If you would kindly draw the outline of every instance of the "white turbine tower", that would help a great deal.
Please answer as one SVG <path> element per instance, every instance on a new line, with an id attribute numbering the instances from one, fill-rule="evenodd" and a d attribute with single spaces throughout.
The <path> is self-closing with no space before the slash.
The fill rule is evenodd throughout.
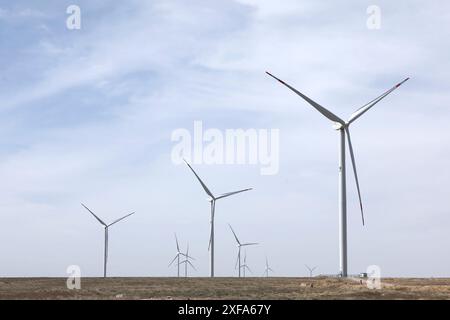
<path id="1" fill-rule="evenodd" d="M 108 231 L 109 227 L 130 216 L 136 212 L 133 212 L 122 217 L 109 224 L 107 224 L 104 222 L 87 207 L 83 204 L 81 202 L 81 205 L 95 217 L 104 227 L 104 235 L 105 239 L 104 248 L 104 276 L 106 279 L 107 273 L 107 269 L 108 249 Z"/>
<path id="2" fill-rule="evenodd" d="M 175 256 L 168 266 L 169 267 L 172 265 L 175 260 L 177 260 L 177 277 L 180 277 L 180 257 L 183 256 L 187 256 L 182 252 L 181 251 L 179 245 L 178 239 L 176 234 L 175 232 L 175 236 L 177 252 Z"/>
<path id="3" fill-rule="evenodd" d="M 351 141 L 349 129 L 350 124 L 352 123 L 367 111 L 409 79 L 407 78 L 382 94 L 355 111 L 350 117 L 348 121 L 343 120 L 319 104 L 278 78 L 268 72 L 265 73 L 277 80 L 284 85 L 293 91 L 312 106 L 324 116 L 335 123 L 334 128 L 340 131 L 340 150 L 339 177 L 340 181 L 339 186 L 339 208 L 340 226 L 339 230 L 340 244 L 340 275 L 347 278 L 347 215 L 346 192 L 346 186 L 345 141 L 347 137 L 349 149 L 358 195 L 363 226 L 364 224 L 364 217 L 360 189 L 357 174 L 354 154 Z"/>
<path id="4" fill-rule="evenodd" d="M 241 259 L 241 248 L 244 247 L 253 245 L 257 245 L 259 243 L 241 243 L 238 238 L 231 225 L 229 223 L 229 226 L 234 236 L 237 243 L 238 249 L 238 254 L 235 266 L 236 269 L 236 266 L 239 266 L 238 276 L 241 277 L 241 266 L 242 268 Z"/>
<path id="5" fill-rule="evenodd" d="M 185 255 L 184 253 L 185 258 L 186 259 L 182 261 L 181 260 L 180 265 L 184 264 L 185 270 L 185 277 L 189 276 L 188 275 L 188 265 L 196 271 L 196 269 L 192 263 L 191 263 L 190 259 L 194 260 L 196 259 L 189 255 L 189 242 L 187 245 L 187 249 Z"/>
<path id="6" fill-rule="evenodd" d="M 316 266 L 315 266 L 312 268 L 307 265 L 304 266 L 308 269 L 310 277 L 311 279 L 313 276 L 313 271 L 318 267 Z"/>
<path id="7" fill-rule="evenodd" d="M 274 272 L 274 271 L 269 265 L 268 259 L 266 256 L 266 264 L 264 273 L 266 277 L 269 277 L 269 272 L 275 273 Z"/>
<path id="8" fill-rule="evenodd" d="M 185 159 L 184 161 L 194 174 L 200 183 L 206 193 L 209 196 L 208 200 L 211 205 L 211 216 L 210 224 L 211 222 L 210 233 L 210 237 L 208 249 L 210 252 L 210 276 L 214 278 L 214 226 L 215 206 L 215 202 L 220 199 L 224 198 L 243 192 L 248 191 L 253 189 L 249 188 L 232 192 L 225 193 L 215 197 L 212 193 L 189 164 Z"/>

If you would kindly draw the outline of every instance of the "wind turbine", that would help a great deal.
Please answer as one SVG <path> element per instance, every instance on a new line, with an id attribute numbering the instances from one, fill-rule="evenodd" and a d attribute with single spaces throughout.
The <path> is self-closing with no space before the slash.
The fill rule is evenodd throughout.
<path id="1" fill-rule="evenodd" d="M 181 261 L 180 264 L 185 264 L 185 277 L 187 277 L 188 273 L 188 265 L 191 266 L 196 272 L 196 269 L 192 263 L 191 263 L 190 259 L 195 260 L 195 258 L 191 257 L 189 254 L 189 242 L 187 245 L 187 249 L 185 255 L 184 253 L 185 259 L 186 260 Z"/>
<path id="2" fill-rule="evenodd" d="M 309 270 L 310 278 L 314 277 L 313 276 L 313 271 L 318 267 L 316 266 L 312 268 L 305 264 L 305 267 Z"/>
<path id="3" fill-rule="evenodd" d="M 251 269 L 248 266 L 246 261 L 247 257 L 247 254 L 245 250 L 244 257 L 244 264 L 241 266 L 243 270 L 243 276 L 245 279 L 246 275 L 246 270 L 247 270 L 252 273 Z"/>
<path id="4" fill-rule="evenodd" d="M 241 248 L 247 246 L 256 245 L 259 243 L 241 243 L 238 238 L 231 225 L 229 223 L 229 226 L 234 236 L 237 243 L 238 249 L 238 254 L 235 266 L 236 269 L 236 266 L 239 266 L 238 276 L 241 277 Z"/>
<path id="5" fill-rule="evenodd" d="M 133 212 L 122 217 L 109 224 L 107 224 L 104 222 L 87 207 L 82 203 L 80 204 L 95 217 L 104 227 L 104 235 L 105 239 L 104 248 L 104 277 L 106 278 L 107 273 L 107 269 L 108 249 L 108 231 L 109 227 L 130 216 L 136 212 Z"/>
<path id="6" fill-rule="evenodd" d="M 210 276 L 214 278 L 214 226 L 215 206 L 215 202 L 220 199 L 224 198 L 240 193 L 251 190 L 253 188 L 249 188 L 232 192 L 225 193 L 215 197 L 205 184 L 185 159 L 183 159 L 184 161 L 194 174 L 203 188 L 207 195 L 209 196 L 208 200 L 211 206 L 211 216 L 210 225 L 211 223 L 210 232 L 210 237 L 208 249 L 210 252 Z"/>
<path id="7" fill-rule="evenodd" d="M 169 267 L 172 265 L 175 260 L 177 260 L 177 277 L 180 277 L 180 256 L 185 256 L 186 258 L 186 254 L 182 253 L 180 249 L 179 244 L 176 233 L 175 232 L 175 237 L 176 243 L 177 253 L 173 259 L 168 266 Z"/>
<path id="8" fill-rule="evenodd" d="M 334 128 L 340 132 L 340 142 L 339 185 L 339 211 L 340 227 L 339 231 L 340 245 L 340 276 L 347 277 L 347 214 L 346 191 L 346 175 L 345 152 L 346 137 L 347 138 L 349 149 L 358 195 L 362 220 L 362 224 L 364 225 L 364 216 L 360 190 L 357 174 L 354 154 L 350 136 L 349 126 L 352 123 L 376 104 L 407 81 L 410 78 L 407 78 L 382 94 L 361 107 L 351 114 L 348 121 L 343 120 L 330 111 L 278 78 L 266 71 L 266 73 L 290 89 L 306 101 L 324 116 L 335 123 Z"/>
<path id="9" fill-rule="evenodd" d="M 271 268 L 270 268 L 267 256 L 266 257 L 266 265 L 264 273 L 266 277 L 269 277 L 269 272 L 273 272 L 272 273 L 275 271 Z"/>

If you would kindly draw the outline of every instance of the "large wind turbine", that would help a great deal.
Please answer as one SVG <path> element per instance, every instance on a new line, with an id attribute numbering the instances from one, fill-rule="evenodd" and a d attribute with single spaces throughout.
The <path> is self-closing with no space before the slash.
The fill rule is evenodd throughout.
<path id="1" fill-rule="evenodd" d="M 215 206 L 215 202 L 220 199 L 224 198 L 243 192 L 248 191 L 253 189 L 249 188 L 232 192 L 225 193 L 215 197 L 205 184 L 185 159 L 183 159 L 184 161 L 194 174 L 200 183 L 206 193 L 209 197 L 208 200 L 211 205 L 211 217 L 210 224 L 211 222 L 210 233 L 210 237 L 208 250 L 210 250 L 210 276 L 214 278 L 214 224 Z"/>
<path id="2" fill-rule="evenodd" d="M 235 267 L 236 269 L 236 266 L 239 266 L 238 276 L 241 277 L 241 266 L 242 268 L 241 261 L 241 248 L 247 246 L 256 245 L 259 243 L 241 243 L 238 238 L 231 225 L 229 223 L 229 226 L 234 236 L 237 243 L 238 249 L 238 254 Z"/>
<path id="3" fill-rule="evenodd" d="M 187 256 L 185 253 L 181 252 L 179 245 L 178 239 L 176 234 L 175 232 L 175 237 L 176 243 L 177 253 L 173 259 L 168 266 L 169 267 L 172 265 L 175 260 L 177 260 L 177 277 L 180 277 L 180 263 L 181 265 L 180 258 L 182 256 Z"/>
<path id="4" fill-rule="evenodd" d="M 324 116 L 335 123 L 334 128 L 340 132 L 340 142 L 339 185 L 339 207 L 340 227 L 339 231 L 340 243 L 340 275 L 347 278 L 347 215 L 346 192 L 346 175 L 345 152 L 345 141 L 347 138 L 358 195 L 362 220 L 362 224 L 364 225 L 364 216 L 360 190 L 357 174 L 354 154 L 351 141 L 349 129 L 350 124 L 352 123 L 376 104 L 400 86 L 410 78 L 407 78 L 382 94 L 361 107 L 352 113 L 348 121 L 344 121 L 333 113 L 283 81 L 279 79 L 267 71 L 266 73 L 270 76 L 277 80 L 284 85 L 293 91 L 312 106 Z"/>
<path id="5" fill-rule="evenodd" d="M 81 203 L 82 206 L 88 211 L 104 226 L 104 230 L 105 234 L 104 235 L 105 239 L 104 248 L 104 277 L 106 277 L 107 273 L 107 269 L 108 249 L 108 231 L 109 227 L 130 216 L 136 212 L 133 212 L 122 217 L 109 224 L 107 224 L 104 222 L 87 207 L 83 204 Z"/>

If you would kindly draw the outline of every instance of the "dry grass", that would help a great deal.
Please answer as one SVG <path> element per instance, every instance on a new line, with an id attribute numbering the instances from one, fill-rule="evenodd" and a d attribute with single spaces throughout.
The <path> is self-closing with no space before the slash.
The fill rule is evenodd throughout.
<path id="1" fill-rule="evenodd" d="M 231 278 L 179 278 L 83 278 L 81 282 L 82 290 L 67 290 L 65 278 L 0 278 L 0 299 L 450 299 L 450 279 L 409 279 L 387 278 L 382 280 L 382 290 L 370 290 L 358 279 L 349 279 L 327 278 L 247 278 L 243 279 Z"/>

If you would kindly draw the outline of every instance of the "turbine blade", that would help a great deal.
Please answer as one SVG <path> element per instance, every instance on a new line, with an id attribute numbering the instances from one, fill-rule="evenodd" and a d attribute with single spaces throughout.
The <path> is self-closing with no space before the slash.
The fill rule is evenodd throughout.
<path id="1" fill-rule="evenodd" d="M 179 255 L 177 252 L 177 254 L 174 258 L 170 263 L 168 266 L 169 268 L 173 263 L 178 257 Z"/>
<path id="2" fill-rule="evenodd" d="M 230 192 L 222 194 L 216 198 L 216 200 L 227 197 L 233 195 L 247 191 L 252 190 L 252 188 L 249 188 L 241 190 L 238 191 Z"/>
<path id="3" fill-rule="evenodd" d="M 182 254 L 188 259 L 186 260 L 190 259 L 195 260 L 195 258 L 189 255 L 189 243 L 187 243 L 187 250 L 185 254 Z"/>
<path id="4" fill-rule="evenodd" d="M 260 243 L 243 243 L 245 244 L 241 244 L 241 246 L 248 246 L 253 245 L 257 245 Z"/>
<path id="5" fill-rule="evenodd" d="M 327 118 L 332 121 L 337 122 L 343 125 L 345 124 L 345 121 L 341 119 L 330 111 L 325 108 L 297 90 L 283 81 L 268 72 L 266 72 L 267 74 L 275 79 L 293 91 L 311 105 L 318 111 Z"/>
<path id="6" fill-rule="evenodd" d="M 348 126 L 345 127 L 345 128 L 347 135 L 347 137 L 349 148 L 352 164 L 353 171 L 357 188 L 358 195 L 361 213 L 362 222 L 363 226 L 365 223 L 361 195 L 358 177 L 357 175 L 356 164 L 352 145 L 351 140 L 350 134 Z"/>
<path id="7" fill-rule="evenodd" d="M 244 267 L 251 273 L 253 274 L 252 270 L 246 265 Z"/>
<path id="8" fill-rule="evenodd" d="M 193 264 L 188 260 L 187 261 L 187 262 L 196 272 L 197 270 Z"/>
<path id="9" fill-rule="evenodd" d="M 136 212 L 132 212 L 132 213 L 126 215 L 116 220 L 110 224 L 109 223 L 108 227 L 113 225 L 126 218 L 134 214 Z"/>
<path id="10" fill-rule="evenodd" d="M 178 240 L 177 235 L 178 234 L 174 233 L 176 242 L 177 251 L 179 254 L 180 250 L 179 244 Z"/>
<path id="11" fill-rule="evenodd" d="M 201 179 L 194 170 L 185 159 L 183 159 L 184 161 L 194 174 L 202 186 L 204 190 L 210 197 L 214 199 L 214 197 L 212 193 Z"/>
<path id="12" fill-rule="evenodd" d="M 238 265 L 239 259 L 239 253 L 238 253 L 235 264 L 235 268 L 236 270 Z M 240 269 L 240 266 L 239 267 Z"/>
<path id="13" fill-rule="evenodd" d="M 409 80 L 409 78 L 407 78 L 402 81 L 376 98 L 372 100 L 360 108 L 358 109 L 353 113 L 351 115 L 348 121 L 349 124 L 353 122 L 354 121 L 380 101 L 388 95 L 399 87 L 405 82 Z"/>
<path id="14" fill-rule="evenodd" d="M 80 204 L 95 217 L 100 223 L 106 227 L 108 225 L 104 222 L 96 215 L 87 207 L 82 203 Z"/>
<path id="15" fill-rule="evenodd" d="M 241 245 L 241 244 L 238 238 L 231 225 L 229 224 L 228 224 L 236 240 L 239 245 Z"/>

